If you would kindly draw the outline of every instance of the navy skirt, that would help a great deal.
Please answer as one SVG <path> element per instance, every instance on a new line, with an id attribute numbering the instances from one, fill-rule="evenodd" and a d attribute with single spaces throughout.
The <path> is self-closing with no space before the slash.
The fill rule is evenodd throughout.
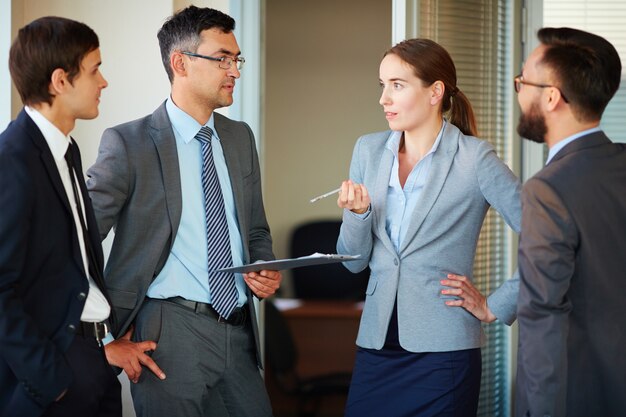
<path id="1" fill-rule="evenodd" d="M 394 307 L 385 344 L 382 350 L 358 348 L 346 409 L 345 417 L 383 417 L 476 417 L 481 376 L 481 353 L 479 348 L 458 351 L 415 353 L 406 351 L 400 347 L 398 339 L 397 313 Z"/>

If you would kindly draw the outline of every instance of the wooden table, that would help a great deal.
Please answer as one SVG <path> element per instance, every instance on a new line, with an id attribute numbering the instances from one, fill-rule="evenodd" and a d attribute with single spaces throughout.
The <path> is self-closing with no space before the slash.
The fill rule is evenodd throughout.
<path id="1" fill-rule="evenodd" d="M 350 372 L 353 367 L 356 350 L 355 343 L 363 304 L 349 301 L 327 300 L 298 300 L 290 304 L 278 301 L 277 306 L 283 313 L 287 320 L 291 329 L 299 356 L 297 369 L 299 374 L 304 377 L 331 372 L 341 371 Z"/>
<path id="2" fill-rule="evenodd" d="M 275 299 L 274 303 L 285 317 L 292 332 L 298 355 L 297 373 L 302 377 L 308 377 L 333 372 L 352 372 L 356 351 L 355 343 L 363 306 L 362 302 L 335 300 L 311 300 Z M 268 384 L 268 389 L 276 415 L 287 415 L 295 409 L 295 403 Z M 323 402 L 322 415 L 343 415 L 343 410 L 345 403 L 345 398 L 339 398 Z"/>

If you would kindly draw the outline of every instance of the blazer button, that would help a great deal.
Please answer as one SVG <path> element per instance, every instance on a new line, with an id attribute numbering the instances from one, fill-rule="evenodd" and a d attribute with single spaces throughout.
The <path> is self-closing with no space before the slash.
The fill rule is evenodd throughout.
<path id="1" fill-rule="evenodd" d="M 71 324 L 67 326 L 67 331 L 71 333 L 75 333 L 76 331 L 76 326 L 72 324 Z"/>
<path id="2" fill-rule="evenodd" d="M 86 299 L 87 295 L 85 294 L 87 293 L 81 292 L 77 295 L 77 299 L 81 301 Z"/>
<path id="3" fill-rule="evenodd" d="M 399 263 L 397 259 L 394 259 L 394 265 L 396 265 L 396 267 Z"/>

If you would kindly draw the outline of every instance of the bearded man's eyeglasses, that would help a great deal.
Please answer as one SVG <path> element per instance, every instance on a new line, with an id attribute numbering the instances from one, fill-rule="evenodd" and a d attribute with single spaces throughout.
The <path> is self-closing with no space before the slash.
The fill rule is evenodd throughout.
<path id="1" fill-rule="evenodd" d="M 524 80 L 522 74 L 518 74 L 514 79 L 514 88 L 516 93 L 520 92 L 522 85 L 527 85 L 536 87 L 541 88 L 555 88 L 560 91 L 561 96 L 566 103 L 570 103 L 566 97 L 561 90 L 557 87 L 553 85 L 544 84 L 536 83 Z"/>

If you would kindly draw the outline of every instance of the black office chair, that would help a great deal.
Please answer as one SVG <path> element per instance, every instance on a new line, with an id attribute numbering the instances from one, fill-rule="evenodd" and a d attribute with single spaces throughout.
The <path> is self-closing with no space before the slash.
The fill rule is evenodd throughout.
<path id="1" fill-rule="evenodd" d="M 335 395 L 347 395 L 352 373 L 339 372 L 321 375 L 309 378 L 301 378 L 296 371 L 298 356 L 296 347 L 288 324 L 283 315 L 276 307 L 271 300 L 265 300 L 265 314 L 266 356 L 270 370 L 269 374 L 279 389 L 284 393 L 297 398 L 297 417 L 313 417 L 317 415 L 323 398 Z"/>
<path id="2" fill-rule="evenodd" d="M 292 269 L 292 275 L 295 298 L 308 299 L 325 299 L 364 300 L 369 276 L 369 267 L 357 274 L 352 273 L 341 264 L 334 264 L 318 265 Z M 309 255 L 316 252 L 328 254 L 337 253 L 336 246 L 341 224 L 341 220 L 326 220 L 306 223 L 299 226 L 292 232 L 290 247 L 290 257 L 297 257 Z"/>

